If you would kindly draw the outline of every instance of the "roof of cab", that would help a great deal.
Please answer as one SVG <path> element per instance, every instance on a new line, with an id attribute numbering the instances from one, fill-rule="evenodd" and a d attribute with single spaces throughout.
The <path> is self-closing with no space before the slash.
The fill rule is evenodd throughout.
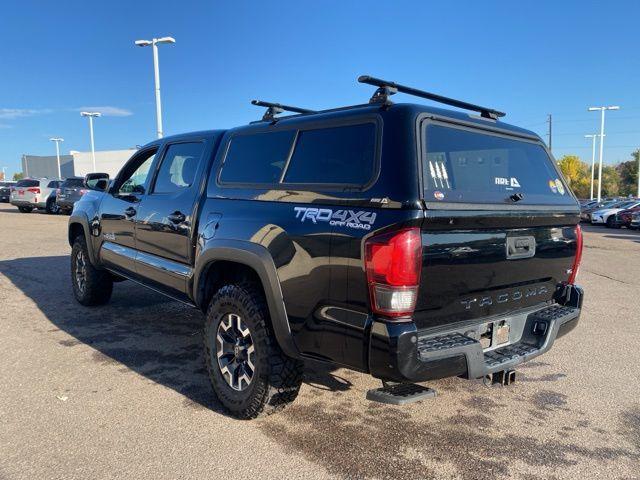
<path id="1" fill-rule="evenodd" d="M 294 127 L 298 124 L 326 120 L 343 118 L 370 113 L 392 111 L 401 115 L 417 116 L 422 114 L 431 115 L 437 118 L 456 120 L 481 127 L 496 129 L 517 135 L 531 137 L 539 140 L 543 140 L 535 132 L 500 121 L 484 118 L 477 114 L 463 111 L 433 107 L 428 105 L 409 103 L 395 103 L 389 106 L 383 107 L 379 104 L 365 104 L 349 106 L 309 113 L 297 114 L 276 117 L 276 124 L 281 126 L 285 125 Z M 228 132 L 236 132 L 248 130 L 255 130 L 274 123 L 267 121 L 258 120 L 245 125 L 239 126 L 225 130 L 207 130 L 184 133 L 170 136 L 150 142 L 147 146 L 157 145 L 165 141 L 177 141 L 191 139 L 195 137 L 209 137 Z"/>
<path id="2" fill-rule="evenodd" d="M 314 112 L 276 117 L 277 125 L 289 125 L 293 126 L 299 122 L 327 120 L 337 118 L 342 118 L 369 113 L 389 111 L 416 117 L 421 114 L 432 115 L 439 118 L 456 120 L 477 125 L 482 127 L 499 129 L 511 133 L 540 139 L 539 135 L 529 130 L 497 120 L 487 119 L 475 113 L 434 107 L 426 105 L 411 103 L 397 103 L 384 107 L 379 104 L 362 104 Z M 263 126 L 274 122 L 257 120 L 247 125 L 236 127 L 229 130 L 236 131 L 249 130 L 257 126 Z"/>

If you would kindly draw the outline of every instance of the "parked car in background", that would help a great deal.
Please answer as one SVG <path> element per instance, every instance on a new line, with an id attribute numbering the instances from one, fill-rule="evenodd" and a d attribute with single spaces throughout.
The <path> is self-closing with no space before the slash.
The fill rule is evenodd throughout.
<path id="1" fill-rule="evenodd" d="M 17 182 L 3 181 L 1 182 L 0 183 L 0 202 L 7 203 L 9 203 L 10 199 L 11 186 L 12 187 Z"/>
<path id="2" fill-rule="evenodd" d="M 59 208 L 56 203 L 56 191 L 62 182 L 60 179 L 44 179 L 25 179 L 18 181 L 11 191 L 10 200 L 11 204 L 18 207 L 19 211 L 23 213 L 28 213 L 35 209 L 41 209 L 46 211 L 51 214 L 58 213 Z"/>
<path id="3" fill-rule="evenodd" d="M 628 229 L 631 225 L 633 213 L 640 212 L 640 205 L 635 207 L 619 211 L 613 217 L 613 221 L 606 225 L 609 227 L 615 228 L 628 227 Z"/>
<path id="4" fill-rule="evenodd" d="M 637 211 L 631 214 L 631 221 L 629 227 L 631 230 L 640 229 L 640 211 Z"/>
<path id="5" fill-rule="evenodd" d="M 56 203 L 62 213 L 70 213 L 73 209 L 75 202 L 79 200 L 83 195 L 89 191 L 85 184 L 84 178 L 80 177 L 69 177 L 59 187 L 56 194 Z"/>
<path id="6" fill-rule="evenodd" d="M 597 210 L 604 208 L 610 207 L 614 205 L 620 201 L 616 200 L 603 200 L 599 202 L 595 201 L 592 203 L 587 205 L 581 206 L 581 211 L 580 215 L 582 220 L 580 221 L 591 222 L 591 213 Z"/>
<path id="7" fill-rule="evenodd" d="M 636 207 L 640 205 L 640 201 L 636 200 L 632 200 L 630 201 L 624 201 L 615 203 L 611 205 L 595 211 L 591 213 L 591 223 L 595 225 L 599 224 L 602 225 L 606 225 L 610 227 L 614 227 L 615 214 L 623 210 Z"/>

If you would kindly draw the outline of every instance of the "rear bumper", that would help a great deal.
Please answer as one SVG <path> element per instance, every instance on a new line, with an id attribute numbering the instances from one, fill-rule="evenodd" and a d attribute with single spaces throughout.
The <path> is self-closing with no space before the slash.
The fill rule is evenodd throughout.
<path id="1" fill-rule="evenodd" d="M 28 201 L 22 200 L 11 199 L 10 202 L 13 205 L 19 207 L 29 207 L 34 208 L 37 206 L 36 205 Z"/>
<path id="2" fill-rule="evenodd" d="M 73 208 L 75 201 L 69 200 L 56 199 L 56 203 L 60 208 L 67 209 L 73 209 Z"/>
<path id="3" fill-rule="evenodd" d="M 46 202 L 35 202 L 24 200 L 11 199 L 10 202 L 13 205 L 19 207 L 28 207 L 42 209 L 46 208 Z"/>
<path id="4" fill-rule="evenodd" d="M 459 376 L 470 379 L 483 377 L 491 373 L 512 368 L 548 351 L 552 346 L 555 339 L 571 331 L 578 324 L 584 291 L 578 286 L 567 286 L 562 302 L 502 317 L 482 319 L 475 325 L 467 325 L 448 330 L 433 332 L 418 331 L 413 323 L 399 324 L 374 322 L 371 332 L 369 356 L 370 373 L 377 378 L 402 382 L 418 382 L 454 376 Z M 484 352 L 479 340 L 480 327 L 488 322 L 499 322 L 508 318 L 511 326 L 510 344 Z"/>

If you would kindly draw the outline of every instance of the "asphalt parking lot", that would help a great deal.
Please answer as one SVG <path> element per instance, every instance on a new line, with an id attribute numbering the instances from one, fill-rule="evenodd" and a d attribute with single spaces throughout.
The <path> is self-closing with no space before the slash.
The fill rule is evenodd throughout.
<path id="1" fill-rule="evenodd" d="M 299 399 L 283 413 L 253 422 L 236 421 L 220 412 L 205 376 L 201 354 L 201 313 L 129 282 L 116 284 L 110 305 L 89 310 L 73 301 L 69 277 L 69 247 L 66 241 L 67 217 L 19 213 L 11 206 L 0 207 L 0 365 L 0 479 L 169 478 L 446 478 L 459 479 L 640 478 L 640 232 L 586 227 L 583 265 L 579 279 L 587 293 L 580 327 L 556 343 L 552 351 L 519 369 L 517 383 L 510 387 L 485 388 L 481 382 L 452 379 L 432 383 L 440 395 L 434 400 L 405 407 L 390 407 L 365 401 L 365 390 L 378 386 L 376 381 L 360 373 L 309 366 Z"/>

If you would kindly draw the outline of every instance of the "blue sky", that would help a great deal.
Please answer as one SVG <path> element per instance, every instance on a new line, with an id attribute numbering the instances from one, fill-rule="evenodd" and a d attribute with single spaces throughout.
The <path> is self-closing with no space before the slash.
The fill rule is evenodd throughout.
<path id="1" fill-rule="evenodd" d="M 50 136 L 64 136 L 63 151 L 89 149 L 88 124 L 78 113 L 82 107 L 105 107 L 105 115 L 95 123 L 96 149 L 128 148 L 155 139 L 155 114 L 151 49 L 134 47 L 133 40 L 172 35 L 178 43 L 159 47 L 165 134 L 201 129 L 230 127 L 256 119 L 263 113 L 248 103 L 254 97 L 318 109 L 367 101 L 372 88 L 355 83 L 358 74 L 370 74 L 507 111 L 506 121 L 544 133 L 547 113 L 554 114 L 554 155 L 577 153 L 590 162 L 591 146 L 583 136 L 599 129 L 599 114 L 585 111 L 588 105 L 619 104 L 622 110 L 608 114 L 605 159 L 608 163 L 626 160 L 640 144 L 640 1 L 455 1 L 375 2 L 337 1 L 229 2 L 205 1 L 35 1 L 25 0 L 4 4 L 0 24 L 0 167 L 7 166 L 9 175 L 18 170 L 20 154 L 55 154 Z"/>

